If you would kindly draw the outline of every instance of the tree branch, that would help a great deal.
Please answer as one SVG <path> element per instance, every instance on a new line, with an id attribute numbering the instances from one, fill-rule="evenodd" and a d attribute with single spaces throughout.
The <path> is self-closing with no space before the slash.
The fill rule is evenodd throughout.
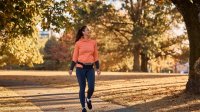
<path id="1" fill-rule="evenodd" d="M 189 1 L 191 0 L 171 0 L 172 2 L 177 8 L 181 14 L 183 14 L 182 9 L 185 9 L 189 8 L 194 5 L 194 4 Z"/>
<path id="2" fill-rule="evenodd" d="M 127 23 L 115 22 L 110 22 L 113 24 L 124 24 L 129 25 L 133 25 L 133 23 L 128 23 L 127 21 Z"/>

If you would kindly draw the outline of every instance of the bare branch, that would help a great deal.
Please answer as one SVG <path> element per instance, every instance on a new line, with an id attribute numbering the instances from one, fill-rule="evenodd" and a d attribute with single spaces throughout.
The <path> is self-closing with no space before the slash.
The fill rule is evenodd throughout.
<path id="1" fill-rule="evenodd" d="M 129 25 L 133 25 L 133 23 L 129 22 L 131 23 L 125 22 L 127 23 L 115 22 L 110 22 L 113 24 L 124 24 Z"/>

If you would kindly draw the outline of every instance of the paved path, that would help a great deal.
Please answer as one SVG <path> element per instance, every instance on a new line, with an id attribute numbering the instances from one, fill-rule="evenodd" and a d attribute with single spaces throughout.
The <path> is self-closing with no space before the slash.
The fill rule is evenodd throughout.
<path id="1" fill-rule="evenodd" d="M 80 109 L 80 105 L 78 97 L 77 90 L 73 90 L 73 88 L 58 87 L 44 86 L 40 86 L 36 85 L 38 86 L 28 86 L 10 87 L 10 88 L 16 92 L 19 95 L 31 102 L 35 105 L 39 107 L 42 111 L 49 111 L 58 112 L 56 111 L 63 112 L 77 112 L 81 111 Z M 101 100 L 98 98 L 93 98 L 93 112 L 102 112 L 106 111 L 115 112 L 134 112 L 130 110 L 128 110 L 122 106 L 113 104 L 108 102 L 105 102 Z"/>

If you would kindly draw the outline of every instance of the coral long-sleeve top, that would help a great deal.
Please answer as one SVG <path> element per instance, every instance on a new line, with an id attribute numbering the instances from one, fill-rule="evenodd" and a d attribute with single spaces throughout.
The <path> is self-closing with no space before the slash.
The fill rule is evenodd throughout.
<path id="1" fill-rule="evenodd" d="M 96 41 L 91 39 L 87 39 L 81 38 L 80 40 L 75 43 L 75 47 L 74 49 L 72 61 L 76 62 L 78 61 L 84 63 L 93 63 L 97 61 L 98 61 L 98 56 L 97 43 Z M 81 67 L 81 65 L 80 64 L 76 64 L 76 67 Z"/>

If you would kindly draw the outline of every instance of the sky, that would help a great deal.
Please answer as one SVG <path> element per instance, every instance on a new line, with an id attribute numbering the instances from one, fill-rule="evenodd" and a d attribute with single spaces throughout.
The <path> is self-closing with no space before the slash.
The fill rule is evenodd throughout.
<path id="1" fill-rule="evenodd" d="M 122 2 L 118 0 L 109 0 L 105 3 L 114 5 L 117 10 L 121 8 L 121 4 Z"/>

